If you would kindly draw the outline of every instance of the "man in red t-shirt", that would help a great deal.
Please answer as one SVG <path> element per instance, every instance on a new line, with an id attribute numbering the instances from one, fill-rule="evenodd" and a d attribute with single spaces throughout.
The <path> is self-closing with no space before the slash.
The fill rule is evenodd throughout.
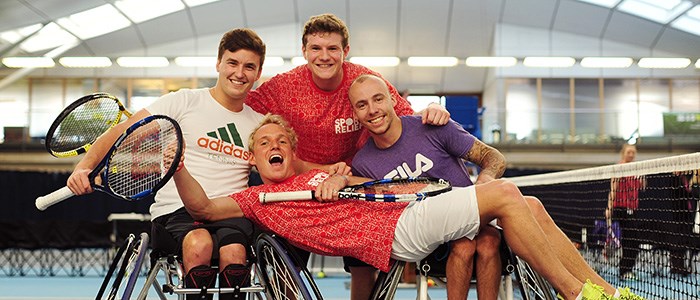
<path id="1" fill-rule="evenodd" d="M 302 52 L 308 63 L 281 74 L 276 75 L 248 94 L 246 104 L 261 114 L 271 113 L 280 115 L 286 119 L 299 134 L 298 154 L 300 164 L 294 167 L 301 171 L 319 168 L 332 172 L 349 173 L 349 168 L 337 170 L 339 165 L 330 165 L 339 162 L 349 163 L 367 136 L 359 123 L 353 116 L 348 97 L 348 88 L 355 78 L 363 74 L 381 75 L 363 66 L 345 61 L 350 51 L 348 29 L 344 22 L 332 13 L 310 17 L 304 27 L 302 37 Z M 376 274 L 375 270 L 358 261 L 346 258 L 344 260 L 352 275 L 351 284 L 351 298 L 355 300 L 368 299 Z M 446 125 L 451 115 L 440 104 L 432 104 L 421 113 L 423 124 Z M 384 80 L 397 102 L 395 108 L 398 115 L 410 115 L 414 113 L 409 102 L 405 100 L 389 82 Z"/>
<path id="2" fill-rule="evenodd" d="M 188 211 L 194 218 L 209 221 L 243 216 L 288 240 L 291 244 L 303 249 L 326 255 L 353 255 L 384 271 L 388 270 L 391 258 L 416 262 L 431 253 L 440 243 L 465 237 L 472 238 L 478 233 L 478 228 L 497 218 L 501 222 L 506 240 L 513 251 L 526 261 L 540 274 L 548 280 L 564 299 L 607 299 L 611 297 L 589 280 L 584 283 L 566 269 L 552 249 L 529 209 L 523 196 L 513 183 L 501 179 L 465 188 L 454 187 L 452 191 L 418 202 L 379 203 L 359 200 L 339 200 L 336 193 L 345 185 L 362 183 L 368 179 L 337 174 L 331 176 L 321 170 L 312 170 L 298 175 L 293 166 L 296 159 L 296 134 L 280 116 L 268 115 L 250 137 L 251 164 L 257 166 L 264 184 L 227 197 L 210 199 L 183 165 L 174 177 L 178 191 Z M 294 201 L 271 204 L 260 204 L 259 192 L 314 190 L 318 201 Z"/>

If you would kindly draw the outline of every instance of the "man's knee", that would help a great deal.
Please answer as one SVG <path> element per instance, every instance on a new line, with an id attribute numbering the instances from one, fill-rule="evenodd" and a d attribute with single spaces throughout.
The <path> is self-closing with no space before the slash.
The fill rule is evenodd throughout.
<path id="1" fill-rule="evenodd" d="M 450 247 L 450 255 L 462 261 L 467 261 L 472 260 L 476 251 L 477 245 L 476 241 L 465 238 L 462 238 L 451 242 Z"/>
<path id="2" fill-rule="evenodd" d="M 551 221 L 551 218 L 541 202 L 540 200 L 535 197 L 530 196 L 526 196 L 524 197 L 529 208 L 533 215 L 539 222 L 546 221 Z"/>
<path id="3" fill-rule="evenodd" d="M 210 234 L 207 230 L 203 229 L 196 229 L 189 232 L 185 237 L 183 241 L 183 255 L 190 254 L 197 254 L 199 255 L 206 254 L 210 255 L 212 251 L 213 246 L 213 242 L 212 238 Z"/>
<path id="4" fill-rule="evenodd" d="M 499 232 L 496 228 L 489 226 L 484 227 L 476 238 L 476 252 L 481 256 L 495 257 L 499 255 L 501 239 L 501 237 Z"/>

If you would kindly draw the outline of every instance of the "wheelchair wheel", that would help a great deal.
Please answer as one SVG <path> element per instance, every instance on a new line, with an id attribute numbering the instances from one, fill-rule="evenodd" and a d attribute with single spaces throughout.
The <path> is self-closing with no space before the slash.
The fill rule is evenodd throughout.
<path id="1" fill-rule="evenodd" d="M 297 268 L 293 262 L 286 249 L 273 237 L 266 234 L 261 234 L 256 241 L 256 252 L 258 263 L 259 272 L 265 284 L 265 290 L 268 298 L 277 300 L 286 299 L 313 299 L 301 276 L 304 268 Z"/>
<path id="2" fill-rule="evenodd" d="M 128 278 L 124 291 L 122 295 L 122 300 L 129 300 L 138 278 L 140 274 L 141 269 L 144 263 L 144 258 L 145 258 L 149 243 L 149 237 L 147 233 L 141 233 L 140 238 L 136 241 L 131 249 L 130 258 L 127 265 L 126 271 L 124 277 Z"/>
<path id="3" fill-rule="evenodd" d="M 556 297 L 553 292 L 554 291 L 550 284 L 539 274 L 532 269 L 526 262 L 515 255 L 514 254 L 512 259 L 515 263 L 515 272 L 517 280 L 518 280 L 523 299 L 528 300 L 556 300 Z"/>
<path id="4" fill-rule="evenodd" d="M 98 300 L 102 299 L 104 293 L 119 264 L 125 256 L 126 249 L 130 248 L 135 238 L 134 234 L 130 234 L 125 240 L 123 244 L 119 247 L 111 263 L 95 299 Z M 112 300 L 114 297 L 112 295 Z"/>
<path id="5" fill-rule="evenodd" d="M 405 262 L 401 261 L 395 261 L 392 265 L 388 273 L 380 272 L 372 292 L 370 299 L 375 300 L 385 300 L 394 299 L 395 294 L 405 266 Z"/>

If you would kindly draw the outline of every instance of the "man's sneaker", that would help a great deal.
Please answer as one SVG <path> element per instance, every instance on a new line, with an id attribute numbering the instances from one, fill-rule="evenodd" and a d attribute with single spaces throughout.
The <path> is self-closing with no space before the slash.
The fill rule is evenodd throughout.
<path id="1" fill-rule="evenodd" d="M 606 294 L 603 287 L 595 284 L 588 280 L 584 284 L 581 291 L 581 299 L 586 300 L 603 300 L 614 299 L 611 295 Z"/>
<path id="2" fill-rule="evenodd" d="M 619 294 L 620 292 L 620 297 L 617 299 L 624 300 L 644 300 L 644 298 L 635 294 L 630 291 L 629 287 L 624 287 L 626 288 L 618 288 Z"/>

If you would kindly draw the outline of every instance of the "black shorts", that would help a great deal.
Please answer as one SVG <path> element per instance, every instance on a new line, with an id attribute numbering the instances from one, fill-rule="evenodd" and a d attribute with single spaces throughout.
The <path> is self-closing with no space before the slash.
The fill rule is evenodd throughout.
<path id="1" fill-rule="evenodd" d="M 256 230 L 252 222 L 245 218 L 231 218 L 209 223 L 196 223 L 184 207 L 172 213 L 156 218 L 152 222 L 153 249 L 161 252 L 164 254 L 181 254 L 182 250 L 182 242 L 187 233 L 193 229 L 202 228 L 207 229 L 212 235 L 214 243 L 214 249 L 218 249 L 218 245 L 231 243 L 232 235 L 234 241 L 248 246 L 252 241 Z M 217 232 L 226 232 L 225 236 L 217 236 Z M 218 251 L 214 251 L 214 257 L 218 256 Z M 222 229 L 227 231 L 218 231 Z"/>

